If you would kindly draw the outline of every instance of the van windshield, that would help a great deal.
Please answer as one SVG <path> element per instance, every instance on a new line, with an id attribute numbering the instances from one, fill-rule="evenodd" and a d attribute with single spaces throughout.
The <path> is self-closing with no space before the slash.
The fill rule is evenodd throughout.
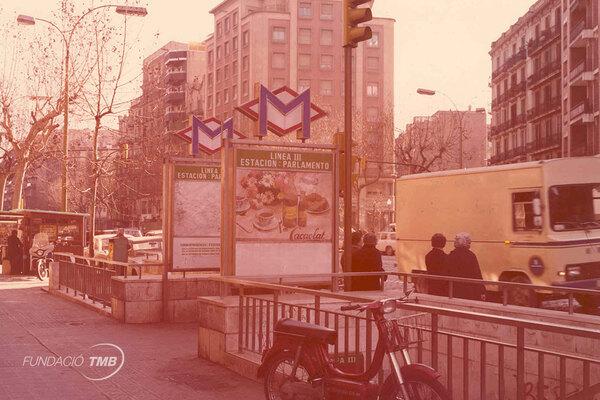
<path id="1" fill-rule="evenodd" d="M 581 230 L 596 229 L 600 228 L 600 184 L 595 183 L 593 184 L 580 184 L 552 186 L 549 190 L 549 209 L 551 226 L 554 231 Z"/>

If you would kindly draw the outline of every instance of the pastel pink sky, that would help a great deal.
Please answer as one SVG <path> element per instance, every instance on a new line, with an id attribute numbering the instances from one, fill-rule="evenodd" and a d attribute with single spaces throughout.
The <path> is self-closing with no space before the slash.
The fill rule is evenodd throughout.
<path id="1" fill-rule="evenodd" d="M 463 110 L 469 106 L 484 107 L 489 111 L 491 103 L 491 91 L 488 86 L 491 73 L 491 62 L 488 54 L 492 40 L 496 39 L 533 4 L 532 0 L 375 0 L 373 11 L 376 16 L 394 18 L 396 22 L 395 31 L 395 125 L 401 129 L 417 115 L 429 115 L 440 109 L 452 109 L 452 103 L 444 96 L 421 96 L 415 93 L 418 86 L 443 91 Z M 127 69 L 132 72 L 141 70 L 141 59 L 169 40 L 188 41 L 199 41 L 212 31 L 213 25 L 212 15 L 207 12 L 221 0 L 149 0 L 147 6 L 149 15 L 140 22 L 138 51 L 140 55 L 131 59 Z M 45 18 L 50 16 L 50 10 L 56 3 L 51 0 L 2 0 L 3 11 L 0 15 L 0 22 L 4 22 L 21 13 Z M 91 1 L 78 0 L 78 4 L 89 5 Z"/>

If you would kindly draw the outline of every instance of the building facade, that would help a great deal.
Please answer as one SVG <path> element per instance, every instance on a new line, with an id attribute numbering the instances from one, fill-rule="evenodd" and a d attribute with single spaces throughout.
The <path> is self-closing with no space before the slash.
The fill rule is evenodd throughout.
<path id="1" fill-rule="evenodd" d="M 523 16 L 493 43 L 490 54 L 492 59 L 492 123 L 489 136 L 491 151 L 490 164 L 498 164 L 572 156 L 594 155 L 599 153 L 598 142 L 599 138 L 598 115 L 600 108 L 598 97 L 598 21 L 599 17 L 598 2 L 594 0 L 538 0 Z"/>

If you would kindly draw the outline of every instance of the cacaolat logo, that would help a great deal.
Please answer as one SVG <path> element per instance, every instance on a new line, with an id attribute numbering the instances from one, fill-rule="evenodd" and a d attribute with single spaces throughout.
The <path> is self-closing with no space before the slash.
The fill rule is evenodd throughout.
<path id="1" fill-rule="evenodd" d="M 25 356 L 23 362 L 23 366 L 34 367 L 53 367 L 57 368 L 64 367 L 76 369 L 82 376 L 91 381 L 100 381 L 108 379 L 118 373 L 124 365 L 125 358 L 123 350 L 117 345 L 110 343 L 100 343 L 88 348 L 85 352 L 76 355 L 58 356 Z"/>
<path id="2" fill-rule="evenodd" d="M 291 241 L 324 241 L 326 232 L 318 228 L 311 229 L 310 231 L 303 231 L 301 227 L 296 227 L 290 232 L 289 239 Z"/>

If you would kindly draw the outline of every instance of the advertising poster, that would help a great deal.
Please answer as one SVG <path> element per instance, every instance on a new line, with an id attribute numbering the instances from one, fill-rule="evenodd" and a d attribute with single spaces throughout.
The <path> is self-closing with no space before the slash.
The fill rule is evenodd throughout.
<path id="1" fill-rule="evenodd" d="M 329 273 L 332 269 L 333 231 L 335 212 L 334 207 L 333 155 L 329 152 L 245 149 L 241 148 L 236 150 L 235 199 L 236 274 L 240 276 L 283 274 Z"/>
<path id="2" fill-rule="evenodd" d="M 173 192 L 173 270 L 200 269 L 218 269 L 220 265 L 220 258 L 221 244 L 220 240 L 221 230 L 221 196 L 220 192 L 221 178 L 221 166 L 174 165 Z"/>

